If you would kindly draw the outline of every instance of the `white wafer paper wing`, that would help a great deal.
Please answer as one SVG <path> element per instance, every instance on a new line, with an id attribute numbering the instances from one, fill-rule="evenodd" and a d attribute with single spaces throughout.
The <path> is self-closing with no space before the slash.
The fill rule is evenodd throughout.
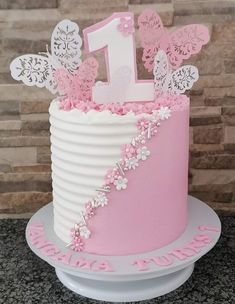
<path id="1" fill-rule="evenodd" d="M 62 67 L 72 73 L 77 70 L 81 63 L 81 53 L 82 40 L 79 34 L 79 28 L 77 24 L 69 20 L 63 20 L 57 24 L 52 34 L 51 43 L 52 62 L 53 66 Z"/>
<path id="2" fill-rule="evenodd" d="M 169 72 L 169 65 L 166 53 L 162 50 L 159 50 L 154 59 L 154 66 L 153 70 L 154 80 L 155 89 L 160 91 L 164 90 L 165 87 L 167 87 L 168 83 L 167 81 Z"/>
<path id="3" fill-rule="evenodd" d="M 57 92 L 56 91 L 56 84 L 54 83 L 53 76 L 52 68 L 50 63 L 50 59 L 48 57 L 40 55 L 29 54 L 27 55 L 23 55 L 16 58 L 11 62 L 10 67 L 12 77 L 16 80 L 21 81 L 28 86 L 36 86 L 40 88 L 45 87 L 53 93 Z"/>
<path id="4" fill-rule="evenodd" d="M 154 69 L 153 69 L 155 89 L 159 92 L 166 92 L 176 94 L 181 94 L 192 87 L 194 83 L 198 80 L 199 76 L 198 73 L 198 69 L 194 66 L 190 65 L 186 65 L 179 68 L 173 72 L 170 67 L 167 55 L 164 50 L 159 50 L 154 59 Z"/>
<path id="5" fill-rule="evenodd" d="M 169 81 L 167 90 L 170 92 L 177 94 L 181 94 L 185 92 L 187 90 L 191 89 L 195 81 L 196 82 L 197 81 L 199 77 L 198 70 L 195 66 L 189 65 L 185 65 L 179 68 L 171 74 L 170 81 Z"/>

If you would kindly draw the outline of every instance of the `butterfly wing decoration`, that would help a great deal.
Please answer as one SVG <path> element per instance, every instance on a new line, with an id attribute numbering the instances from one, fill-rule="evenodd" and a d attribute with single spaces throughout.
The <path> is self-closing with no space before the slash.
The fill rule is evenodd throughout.
<path id="1" fill-rule="evenodd" d="M 83 61 L 80 66 L 78 70 L 73 74 L 70 73 L 66 70 L 62 68 L 55 70 L 55 78 L 58 85 L 58 90 L 60 94 L 65 96 L 69 99 L 75 102 L 87 100 L 91 100 L 91 90 L 95 82 L 98 72 L 98 63 L 96 59 L 91 57 Z"/>
<path id="2" fill-rule="evenodd" d="M 82 61 L 81 60 L 81 52 L 82 40 L 79 34 L 79 28 L 77 24 L 68 20 L 63 20 L 57 24 L 52 34 L 51 43 L 52 65 L 58 67 L 58 66 L 62 67 L 67 70 L 71 73 L 74 73 L 80 65 Z"/>
<path id="3" fill-rule="evenodd" d="M 168 57 L 170 65 L 172 69 L 177 69 L 181 65 L 183 60 L 188 58 L 192 55 L 197 53 L 201 50 L 202 46 L 206 44 L 209 40 L 209 33 L 207 27 L 197 24 L 188 25 L 181 28 L 175 31 L 171 32 L 165 29 L 159 16 L 155 11 L 150 10 L 146 10 L 138 17 L 138 22 L 140 34 L 141 44 L 144 49 L 142 58 L 144 62 L 144 65 L 149 72 L 153 71 L 154 62 L 154 58 L 157 53 L 160 49 L 165 51 Z"/>
<path id="4" fill-rule="evenodd" d="M 163 35 L 164 35 L 165 31 L 160 17 L 156 12 L 152 10 L 147 9 L 143 11 L 143 13 L 139 15 L 138 20 L 141 44 L 144 50 L 143 51 L 143 55 L 142 60 L 143 58 L 145 68 L 150 72 L 153 70 L 154 61 L 154 57 L 158 51 L 160 47 L 160 40 Z"/>
<path id="5" fill-rule="evenodd" d="M 52 34 L 51 45 L 51 55 L 49 52 L 38 54 L 30 54 L 19 56 L 12 61 L 10 65 L 11 74 L 14 79 L 20 81 L 29 86 L 36 86 L 40 88 L 45 87 L 54 94 L 58 92 L 57 83 L 54 76 L 55 70 L 63 67 L 72 73 L 78 68 L 81 63 L 81 50 L 82 40 L 79 34 L 79 28 L 77 24 L 68 20 L 63 20 L 57 24 Z"/>
<path id="6" fill-rule="evenodd" d="M 199 77 L 197 67 L 190 65 L 185 65 L 172 72 L 171 68 L 169 66 L 168 58 L 166 54 L 163 50 L 159 50 L 154 59 L 154 78 L 155 88 L 157 92 L 166 92 L 179 95 L 183 93 L 187 90 L 191 88 L 196 81 L 197 81 Z"/>
<path id="7" fill-rule="evenodd" d="M 76 78 L 76 90 L 75 94 L 77 94 L 77 99 L 82 100 L 91 100 L 92 94 L 92 88 L 95 84 L 95 80 L 98 74 L 98 68 L 99 66 L 97 61 L 94 57 L 90 57 L 83 61 L 78 70 L 75 76 Z"/>
<path id="8" fill-rule="evenodd" d="M 154 11 L 152 10 L 147 9 L 143 11 L 143 12 L 138 18 L 138 22 L 140 34 L 141 43 L 144 48 L 149 48 L 153 47 L 158 44 L 160 38 L 164 29 L 160 16 Z"/>
<path id="9" fill-rule="evenodd" d="M 10 67 L 12 77 L 16 80 L 21 81 L 28 86 L 36 86 L 40 88 L 45 87 L 54 94 L 57 90 L 56 85 L 53 78 L 53 73 L 50 62 L 48 57 L 40 55 L 29 54 L 27 55 L 23 55 L 16 58 L 11 62 Z"/>
<path id="10" fill-rule="evenodd" d="M 166 45 L 163 40 L 161 40 L 160 47 L 165 50 L 169 59 L 172 68 L 175 69 L 179 67 L 182 63 L 182 61 L 189 58 L 193 55 L 199 53 L 203 45 L 207 44 L 210 38 L 208 30 L 205 26 L 198 24 L 191 24 L 193 25 L 188 25 L 181 28 L 171 33 Z"/>
<path id="11" fill-rule="evenodd" d="M 105 83 L 100 81 L 96 83 L 96 87 L 100 86 L 99 87 L 99 96 L 103 97 L 98 99 L 102 100 L 102 103 L 117 103 L 122 104 L 125 102 L 126 98 L 127 91 L 130 83 L 131 77 L 131 71 L 130 67 L 126 66 L 121 66 L 121 67 L 117 69 L 114 73 L 111 78 L 112 80 L 110 84 Z M 96 102 L 100 102 L 97 99 Z"/>
<path id="12" fill-rule="evenodd" d="M 160 91 L 160 92 L 164 90 L 166 85 L 165 86 L 166 82 L 168 85 L 169 81 L 170 70 L 169 68 L 168 59 L 165 52 L 160 50 L 156 55 L 154 58 L 154 70 L 153 68 L 154 80 L 155 90 Z"/>

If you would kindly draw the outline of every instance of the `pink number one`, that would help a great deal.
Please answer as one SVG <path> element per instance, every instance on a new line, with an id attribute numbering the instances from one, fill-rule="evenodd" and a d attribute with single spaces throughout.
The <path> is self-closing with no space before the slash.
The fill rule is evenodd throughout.
<path id="1" fill-rule="evenodd" d="M 133 13 L 114 13 L 108 18 L 92 26 L 87 28 L 83 31 L 85 48 L 87 52 L 95 52 L 103 49 L 105 53 L 108 83 L 104 84 L 107 90 L 101 89 L 99 85 L 94 86 L 92 90 L 93 100 L 99 103 L 107 103 L 106 99 L 108 90 L 115 85 L 115 72 L 119 70 L 122 67 L 128 67 L 131 71 L 129 84 L 125 96 L 125 101 L 130 102 L 153 101 L 154 97 L 154 85 L 152 80 L 137 80 L 136 57 L 136 50 L 134 38 L 134 34 L 130 34 L 126 36 L 117 29 L 121 18 L 125 18 L 127 20 L 133 18 Z"/>

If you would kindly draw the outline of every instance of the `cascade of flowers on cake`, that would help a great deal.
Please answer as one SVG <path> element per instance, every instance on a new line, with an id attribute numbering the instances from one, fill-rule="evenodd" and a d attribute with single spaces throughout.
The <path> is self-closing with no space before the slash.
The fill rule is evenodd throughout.
<path id="1" fill-rule="evenodd" d="M 98 213 L 98 209 L 106 206 L 110 203 L 107 194 L 113 191 L 122 191 L 128 188 L 128 171 L 133 170 L 138 170 L 140 163 L 148 160 L 151 155 L 148 145 L 149 141 L 156 136 L 161 123 L 170 118 L 174 111 L 184 107 L 188 102 L 188 97 L 180 95 L 193 86 L 194 82 L 198 80 L 198 69 L 191 65 L 181 66 L 182 61 L 199 52 L 202 46 L 210 40 L 207 28 L 202 25 L 195 24 L 185 26 L 173 32 L 169 32 L 165 29 L 159 16 L 155 11 L 147 10 L 138 17 L 138 22 L 141 44 L 143 48 L 143 60 L 145 68 L 153 74 L 153 91 L 154 100 L 142 103 L 136 100 L 125 101 L 131 86 L 137 85 L 133 81 L 134 71 L 127 65 L 121 65 L 112 75 L 112 83 L 108 84 L 96 82 L 99 66 L 97 60 L 93 57 L 89 57 L 82 61 L 81 54 L 82 39 L 79 33 L 79 28 L 77 24 L 68 20 L 64 20 L 58 23 L 52 34 L 51 45 L 51 52 L 19 56 L 13 60 L 10 67 L 12 76 L 15 80 L 20 80 L 28 86 L 46 87 L 49 91 L 58 96 L 59 106 L 62 111 L 78 110 L 86 113 L 91 110 L 100 111 L 109 111 L 116 115 L 125 115 L 130 112 L 138 116 L 136 127 L 138 134 L 127 144 L 123 144 L 120 148 L 120 158 L 112 168 L 108 168 L 102 186 L 96 190 L 97 195 L 85 203 L 80 219 L 76 222 L 71 230 L 71 241 L 68 245 L 73 250 L 79 252 L 85 250 L 85 240 L 91 236 L 92 231 L 89 230 L 89 220 Z M 118 20 L 118 25 L 112 29 L 115 36 L 121 34 L 123 43 L 128 46 L 128 41 L 133 42 L 135 29 L 133 14 L 129 13 L 114 14 L 106 20 Z M 104 102 L 98 102 L 93 98 L 94 88 L 105 96 Z M 135 54 L 129 54 L 132 63 Z"/>
<path id="2" fill-rule="evenodd" d="M 81 215 L 82 220 L 75 224 L 71 231 L 72 242 L 68 244 L 75 251 L 83 251 L 85 244 L 84 239 L 90 238 L 91 232 L 87 227 L 90 219 L 97 214 L 98 208 L 107 206 L 109 202 L 106 194 L 112 191 L 119 191 L 127 189 L 128 183 L 127 173 L 131 170 L 138 170 L 139 164 L 147 160 L 150 156 L 151 152 L 148 148 L 148 143 L 157 133 L 162 121 L 167 120 L 171 115 L 171 110 L 167 107 L 162 107 L 154 113 L 150 119 L 146 118 L 140 118 L 135 125 L 139 132 L 137 136 L 132 139 L 131 143 L 122 145 L 121 148 L 121 159 L 116 163 L 115 167 L 108 169 L 104 179 L 104 185 L 99 189 L 97 189 L 97 195 L 91 200 L 86 203 Z"/>

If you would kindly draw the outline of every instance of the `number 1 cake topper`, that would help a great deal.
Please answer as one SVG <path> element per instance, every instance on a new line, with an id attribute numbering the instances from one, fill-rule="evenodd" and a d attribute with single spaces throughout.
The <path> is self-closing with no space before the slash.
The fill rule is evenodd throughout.
<path id="1" fill-rule="evenodd" d="M 143 57 L 144 65 L 149 71 L 153 71 L 154 80 L 137 80 L 136 51 L 134 35 L 134 14 L 129 12 L 115 13 L 101 22 L 87 28 L 83 31 L 84 37 L 84 45 L 87 52 L 96 52 L 100 50 L 104 51 L 105 57 L 108 82 L 95 82 L 98 72 L 98 62 L 92 57 L 85 59 L 82 63 L 81 56 L 82 39 L 79 34 L 79 28 L 77 24 L 68 20 L 63 20 L 57 24 L 52 34 L 51 45 L 51 55 L 47 49 L 46 53 L 22 55 L 13 60 L 10 66 L 12 77 L 17 80 L 29 86 L 45 87 L 51 92 L 60 96 L 61 108 L 68 110 L 76 107 L 85 111 L 91 109 L 105 110 L 105 104 L 111 104 L 129 102 L 139 102 L 154 101 L 162 93 L 178 95 L 191 88 L 193 84 L 198 78 L 197 68 L 190 65 L 180 67 L 182 61 L 199 52 L 203 45 L 209 41 L 209 35 L 208 30 L 205 26 L 196 24 L 185 26 L 171 33 L 164 28 L 161 19 L 155 11 L 146 10 L 139 16 L 138 21 L 141 43 L 144 50 Z"/>

